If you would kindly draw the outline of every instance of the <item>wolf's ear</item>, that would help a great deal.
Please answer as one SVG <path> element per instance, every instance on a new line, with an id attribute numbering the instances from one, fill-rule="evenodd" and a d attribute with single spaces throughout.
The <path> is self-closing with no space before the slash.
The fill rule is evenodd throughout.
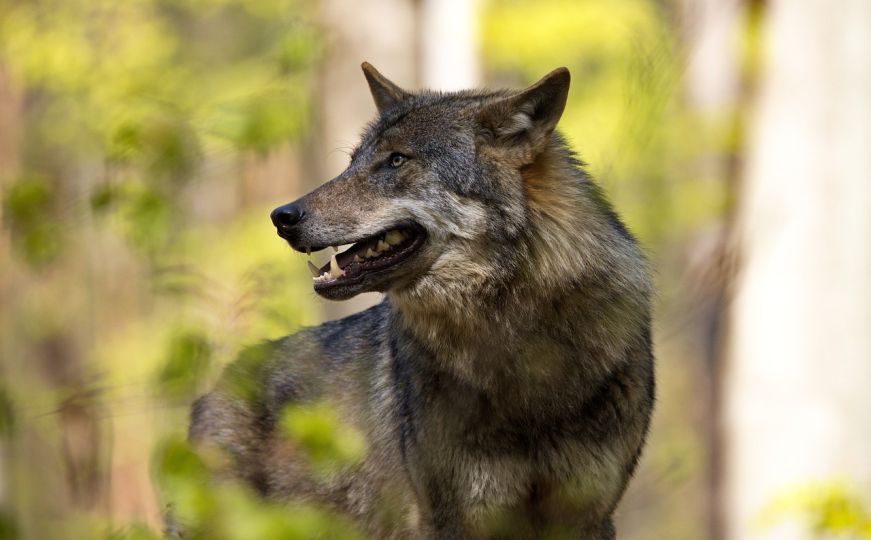
<path id="1" fill-rule="evenodd" d="M 523 146 L 533 154 L 539 153 L 546 145 L 549 137 L 555 128 L 565 108 L 570 82 L 570 74 L 567 68 L 562 67 L 554 70 L 530 87 L 517 94 L 500 99 L 485 106 L 479 114 L 479 121 L 488 139 L 496 146 Z"/>
<path id="2" fill-rule="evenodd" d="M 410 95 L 385 77 L 367 62 L 363 62 L 361 66 L 365 76 L 378 111 L 381 112 L 406 98 Z"/>

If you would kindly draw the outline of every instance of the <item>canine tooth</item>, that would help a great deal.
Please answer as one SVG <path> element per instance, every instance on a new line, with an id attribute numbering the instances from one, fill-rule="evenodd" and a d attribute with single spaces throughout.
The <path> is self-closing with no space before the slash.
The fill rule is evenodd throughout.
<path id="1" fill-rule="evenodd" d="M 386 251 L 390 249 L 390 245 L 385 242 L 381 240 L 379 240 L 376 247 L 377 251 L 381 252 Z"/>
<path id="2" fill-rule="evenodd" d="M 320 274 L 320 270 L 309 260 L 308 262 L 307 260 L 307 265 L 313 277 L 318 277 Z"/>
<path id="3" fill-rule="evenodd" d="M 396 229 L 392 231 L 388 232 L 385 238 L 386 243 L 390 245 L 395 245 L 401 243 L 404 238 L 404 234 Z"/>
<path id="4" fill-rule="evenodd" d="M 371 248 L 370 247 L 364 255 L 365 258 L 373 258 L 378 256 L 378 253 L 372 250 L 374 249 Z"/>
<path id="5" fill-rule="evenodd" d="M 331 258 L 330 263 L 330 269 L 329 276 L 334 279 L 343 276 L 344 272 L 339 266 L 336 259 L 335 253 Z"/>

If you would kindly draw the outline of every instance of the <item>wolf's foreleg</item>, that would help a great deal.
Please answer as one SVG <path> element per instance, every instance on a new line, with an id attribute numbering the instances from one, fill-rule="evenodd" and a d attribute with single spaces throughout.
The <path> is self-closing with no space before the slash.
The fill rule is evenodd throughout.
<path id="1" fill-rule="evenodd" d="M 227 455 L 229 461 L 220 465 L 220 470 L 214 471 L 218 477 L 239 479 L 261 491 L 265 490 L 261 454 L 267 435 L 264 430 L 258 414 L 243 400 L 236 399 L 220 391 L 214 391 L 197 400 L 192 410 L 189 437 L 191 443 L 201 449 L 207 449 Z"/>

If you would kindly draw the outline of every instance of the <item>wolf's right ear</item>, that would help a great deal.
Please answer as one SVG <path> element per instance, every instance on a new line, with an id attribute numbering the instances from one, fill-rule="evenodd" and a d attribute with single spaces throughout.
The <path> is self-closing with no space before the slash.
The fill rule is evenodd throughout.
<path id="1" fill-rule="evenodd" d="M 385 77 L 367 62 L 363 62 L 361 66 L 365 76 L 378 111 L 381 112 L 395 104 L 409 97 L 409 94 Z"/>
<path id="2" fill-rule="evenodd" d="M 486 105 L 479 114 L 479 121 L 487 138 L 494 146 L 509 147 L 518 152 L 522 160 L 530 160 L 544 149 L 565 108 L 570 82 L 570 75 L 567 68 L 561 67 L 552 71 L 535 84 L 519 93 L 502 98 Z"/>

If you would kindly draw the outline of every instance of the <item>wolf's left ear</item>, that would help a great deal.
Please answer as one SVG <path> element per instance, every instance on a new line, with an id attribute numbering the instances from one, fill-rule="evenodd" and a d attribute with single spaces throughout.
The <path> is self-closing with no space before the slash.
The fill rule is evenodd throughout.
<path id="1" fill-rule="evenodd" d="M 517 94 L 500 99 L 485 106 L 479 115 L 480 124 L 493 144 L 499 146 L 522 146 L 536 154 L 545 147 L 565 108 L 570 82 L 570 74 L 567 68 L 563 67 L 554 70 L 530 87 Z"/>
<path id="2" fill-rule="evenodd" d="M 361 66 L 369 86 L 372 95 L 379 113 L 408 97 L 409 94 L 385 77 L 367 62 L 363 62 Z"/>

